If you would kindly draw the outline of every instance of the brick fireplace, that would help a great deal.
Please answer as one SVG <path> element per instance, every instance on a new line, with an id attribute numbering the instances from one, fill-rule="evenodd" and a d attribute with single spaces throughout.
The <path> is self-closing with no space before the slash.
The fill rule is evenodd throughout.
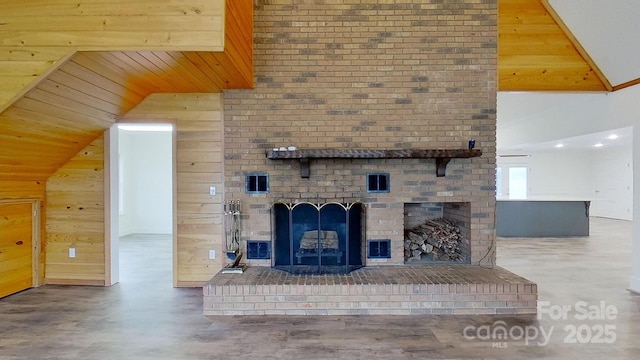
<path id="1" fill-rule="evenodd" d="M 353 3 L 346 1 L 309 2 L 292 0 L 284 2 L 256 1 L 254 47 L 256 86 L 254 90 L 227 91 L 224 95 L 224 185 L 226 198 L 241 199 L 244 209 L 242 239 L 247 240 L 272 240 L 271 207 L 276 201 L 321 203 L 328 202 L 350 203 L 361 200 L 366 206 L 367 239 L 391 239 L 391 259 L 367 259 L 367 266 L 403 264 L 404 203 L 469 203 L 470 264 L 492 265 L 495 256 L 487 253 L 493 242 L 495 195 L 495 130 L 497 42 L 497 1 L 459 2 L 414 0 Z M 311 160 L 309 177 L 300 177 L 301 162 L 295 159 L 275 161 L 265 155 L 275 148 L 294 146 L 299 150 L 416 149 L 465 149 L 472 137 L 483 154 L 479 157 L 453 159 L 447 164 L 445 176 L 437 176 L 435 158 L 321 158 Z M 269 192 L 264 194 L 246 194 L 245 176 L 251 173 L 269 174 Z M 371 173 L 389 174 L 389 192 L 367 192 L 367 176 Z M 271 265 L 266 261 L 258 260 L 248 265 Z"/>
<path id="2" fill-rule="evenodd" d="M 275 202 L 344 203 L 362 202 L 365 208 L 366 240 L 390 240 L 390 257 L 363 257 L 364 268 L 354 272 L 405 266 L 404 237 L 409 204 L 440 208 L 462 223 L 465 238 L 464 259 L 459 267 L 492 267 L 494 263 L 495 154 L 497 51 L 497 1 L 443 1 L 439 0 L 369 1 L 358 3 L 344 0 L 271 2 L 256 0 L 254 16 L 254 50 L 256 85 L 254 90 L 224 92 L 224 185 L 226 198 L 241 199 L 243 206 L 242 241 L 274 241 L 272 210 Z M 466 149 L 472 138 L 483 156 L 447 159 L 407 157 L 355 158 L 325 157 L 310 160 L 268 158 L 269 151 L 294 146 L 297 150 L 336 151 L 353 150 Z M 253 194 L 246 193 L 246 175 L 268 173 L 268 192 Z M 226 290 L 214 283 L 204 292 L 215 295 L 216 291 L 258 291 L 241 280 L 220 279 L 235 290 Z M 386 175 L 388 192 L 370 191 L 367 181 L 371 173 Z M 249 268 L 271 269 L 273 259 L 247 260 Z M 267 283 L 262 291 L 277 291 L 277 284 Z M 497 284 L 504 290 L 499 276 L 492 287 L 494 296 Z M 531 283 L 521 280 L 529 285 L 527 294 L 532 295 Z M 517 290 L 519 280 L 511 279 Z M 531 302 L 523 305 L 531 312 Z M 336 277 L 335 281 L 352 281 Z M 287 289 L 292 292 L 307 290 Z"/>

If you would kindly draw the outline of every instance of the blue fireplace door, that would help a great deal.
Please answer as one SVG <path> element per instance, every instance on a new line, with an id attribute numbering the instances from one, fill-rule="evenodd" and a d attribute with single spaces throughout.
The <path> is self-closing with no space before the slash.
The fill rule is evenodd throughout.
<path id="1" fill-rule="evenodd" d="M 321 241 L 321 251 L 319 273 L 346 273 L 348 266 L 347 260 L 349 236 L 346 230 L 348 221 L 347 212 L 344 207 L 339 204 L 329 203 L 324 205 L 320 208 L 319 215 L 320 228 L 323 232 L 327 232 L 326 237 L 332 237 L 334 233 L 338 236 L 338 244 L 337 248 L 328 240 Z"/>
<path id="2" fill-rule="evenodd" d="M 274 267 L 283 270 L 297 274 L 340 273 L 347 273 L 362 266 L 362 246 L 364 217 L 364 205 L 360 203 L 354 203 L 345 209 L 341 204 L 333 203 L 323 204 L 320 208 L 310 203 L 302 203 L 291 206 L 277 202 L 273 207 L 274 224 Z M 315 235 L 315 244 L 311 244 L 309 237 Z M 335 238 L 336 234 L 338 239 L 336 247 L 335 241 L 326 238 Z M 306 239 L 302 245 L 302 239 L 306 233 Z"/>

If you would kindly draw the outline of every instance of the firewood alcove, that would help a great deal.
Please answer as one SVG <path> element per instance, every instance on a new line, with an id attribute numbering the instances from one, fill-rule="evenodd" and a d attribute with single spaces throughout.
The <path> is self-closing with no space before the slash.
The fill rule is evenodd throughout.
<path id="1" fill-rule="evenodd" d="M 266 157 L 273 160 L 298 159 L 300 163 L 300 176 L 303 178 L 309 178 L 310 174 L 310 159 L 336 159 L 340 158 L 349 159 L 408 159 L 415 158 L 430 159 L 432 158 L 436 160 L 436 177 L 444 177 L 446 174 L 446 166 L 453 158 L 467 158 L 478 157 L 482 155 L 482 151 L 478 149 L 414 149 L 392 150 L 358 149 L 309 149 L 307 150 L 274 150 L 266 152 Z"/>
<path id="2" fill-rule="evenodd" d="M 404 256 L 405 264 L 411 265 L 440 263 L 445 264 L 470 264 L 471 252 L 469 241 L 470 233 L 470 204 L 466 202 L 430 202 L 428 203 L 404 203 L 404 210 L 405 223 L 404 228 Z"/>

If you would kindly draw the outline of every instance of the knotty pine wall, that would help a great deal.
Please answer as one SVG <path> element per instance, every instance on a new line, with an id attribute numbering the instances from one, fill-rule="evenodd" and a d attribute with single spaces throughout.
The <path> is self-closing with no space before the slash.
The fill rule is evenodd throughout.
<path id="1" fill-rule="evenodd" d="M 200 286 L 210 279 L 224 264 L 223 254 L 222 195 L 209 196 L 209 185 L 215 185 L 222 191 L 223 174 L 221 94 L 153 94 L 122 118 L 121 122 L 127 123 L 146 122 L 175 124 L 176 168 L 175 195 L 177 224 L 175 238 L 175 250 L 177 254 L 175 268 L 175 286 Z M 81 151 L 47 181 L 47 265 L 46 283 L 103 285 L 105 280 L 104 251 L 104 136 L 100 138 Z M 68 247 L 77 248 L 77 258 L 68 258 Z M 213 261 L 208 258 L 209 249 L 215 249 L 218 255 Z"/>
<path id="2" fill-rule="evenodd" d="M 104 239 L 105 235 L 104 214 L 104 136 L 100 136 L 77 154 L 50 177 L 46 183 L 46 273 L 45 284 L 68 284 L 105 285 L 105 264 Z M 76 248 L 76 258 L 70 258 L 67 251 L 71 247 Z"/>
<path id="3" fill-rule="evenodd" d="M 0 110 L 24 93 L 25 89 L 76 51 L 140 50 L 207 51 L 223 51 L 225 0 L 112 0 L 108 1 L 94 0 L 61 0 L 46 2 L 38 0 L 22 0 L 2 4 L 0 15 L 0 99 Z"/>

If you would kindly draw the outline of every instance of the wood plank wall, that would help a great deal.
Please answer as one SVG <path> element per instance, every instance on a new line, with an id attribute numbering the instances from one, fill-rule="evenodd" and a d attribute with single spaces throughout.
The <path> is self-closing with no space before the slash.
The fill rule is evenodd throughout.
<path id="1" fill-rule="evenodd" d="M 197 0 L 115 0 L 107 2 L 99 0 L 62 0 L 44 3 L 39 0 L 24 0 L 2 5 L 0 16 L 0 112 L 6 110 L 0 117 L 3 122 L 12 121 L 33 120 L 31 108 L 25 116 L 8 117 L 16 108 L 6 108 L 31 90 L 41 91 L 34 87 L 39 84 L 51 90 L 54 81 L 69 86 L 63 64 L 75 67 L 75 62 L 68 60 L 75 51 L 117 51 L 125 50 L 166 52 L 185 51 L 186 57 L 209 59 L 215 73 L 208 76 L 220 82 L 221 87 L 253 87 L 252 59 L 240 59 L 242 64 L 231 62 L 251 54 L 251 28 L 245 25 L 252 22 L 253 1 Z M 81 154 L 82 150 L 50 180 L 51 190 L 45 194 L 45 178 L 69 157 L 56 159 L 58 165 L 46 172 L 19 177 L 0 176 L 0 199 L 40 199 L 41 208 L 40 223 L 42 240 L 41 269 L 45 270 L 44 264 L 46 244 L 51 244 L 49 265 L 53 265 L 53 271 L 48 278 L 49 282 L 74 283 L 100 283 L 105 277 L 94 275 L 79 276 L 80 270 L 65 273 L 64 269 L 81 269 L 86 265 L 71 267 L 68 257 L 68 247 L 79 233 L 72 223 L 73 216 L 65 217 L 59 203 L 46 207 L 54 216 L 50 229 L 56 231 L 48 237 L 45 226 L 45 201 L 65 189 L 60 172 L 71 171 L 67 179 L 78 184 L 79 169 L 68 170 Z M 194 267 L 181 271 L 180 284 L 186 285 L 208 280 L 211 264 L 216 269 L 221 266 L 221 260 L 210 261 L 203 256 L 205 249 L 220 243 L 220 228 L 211 233 L 195 224 L 197 216 L 186 215 L 181 233 L 194 235 L 181 238 L 185 250 L 179 263 Z M 221 143 L 220 139 L 197 141 L 203 128 L 191 123 L 178 132 L 180 146 L 192 155 L 184 155 L 185 162 L 192 156 L 204 161 L 182 166 L 185 183 L 185 199 L 191 185 L 199 190 L 206 185 L 197 182 L 221 179 L 220 172 L 206 173 L 208 155 L 197 150 L 200 145 Z M 11 136 L 23 136 L 22 132 L 36 132 L 50 143 L 52 139 L 58 141 L 64 134 L 51 135 L 49 129 L 18 124 Z M 207 204 L 198 202 L 198 196 L 193 196 L 180 207 L 183 214 L 206 212 Z M 231 33 L 224 37 L 227 41 L 245 39 L 247 44 L 232 44 L 228 54 L 207 52 L 223 50 L 225 22 Z M 200 119 L 210 119 L 175 104 L 174 112 L 184 111 Z M 220 110 L 219 103 L 214 110 L 208 108 L 203 112 L 215 114 L 218 122 Z M 83 198 L 68 198 L 63 201 L 77 205 L 83 203 Z M 220 215 L 214 213 L 214 219 L 204 220 L 219 227 Z M 112 96 L 106 90 L 86 93 Z M 42 114 L 50 114 L 51 108 L 42 108 Z M 46 151 L 39 152 L 48 159 L 53 157 Z M 74 94 L 83 89 L 70 86 Z M 171 113 L 155 116 L 166 119 Z M 87 221 L 76 218 L 83 227 Z M 66 248 L 55 244 L 62 240 Z M 214 102 L 220 102 L 220 95 L 216 95 Z M 14 159 L 9 159 L 3 163 L 12 164 Z M 108 97 L 99 103 L 110 102 Z M 0 138 L 9 136 L 3 131 Z M 236 31 L 234 27 L 240 27 L 244 31 Z M 212 233 L 216 240 L 209 241 Z M 80 119 L 83 125 L 87 119 Z M 75 128 L 74 123 L 66 125 Z M 244 76 L 234 76 L 241 72 Z"/>
<path id="2" fill-rule="evenodd" d="M 45 284 L 105 285 L 104 225 L 104 136 L 101 136 L 86 147 L 58 170 L 46 182 L 46 267 Z M 76 258 L 69 258 L 69 247 L 76 248 Z"/>
<path id="3" fill-rule="evenodd" d="M 175 286 L 200 286 L 210 279 L 225 263 L 223 256 L 224 247 L 222 217 L 223 162 L 222 141 L 222 94 L 153 94 L 126 115 L 120 122 L 143 122 L 174 123 L 176 127 L 176 181 L 177 223 L 176 246 L 177 256 Z M 104 135 L 79 152 L 46 181 L 46 241 L 42 248 L 46 248 L 46 284 L 103 285 L 105 277 L 104 248 Z M 40 182 L 2 182 L 2 195 L 6 197 L 11 192 L 15 198 L 38 195 L 44 199 L 44 184 Z M 209 185 L 217 186 L 220 194 L 213 197 L 209 196 Z M 71 247 L 76 248 L 76 258 L 69 258 L 67 250 Z M 213 260 L 208 259 L 209 249 L 215 249 L 218 256 Z"/>
<path id="4" fill-rule="evenodd" d="M 142 50 L 201 51 L 223 51 L 225 0 L 109 0 L 58 0 L 54 2 L 44 2 L 40 0 L 23 0 L 3 3 L 0 15 L 0 110 L 20 96 L 48 70 L 63 62 L 68 55 L 76 51 Z"/>
<path id="5" fill-rule="evenodd" d="M 175 286 L 201 286 L 220 270 L 224 263 L 223 251 L 224 247 L 222 219 L 223 159 L 222 94 L 153 94 L 122 118 L 120 122 L 166 122 L 174 123 L 176 127 L 176 177 L 177 225 L 176 244 L 177 258 L 175 280 Z M 217 186 L 218 195 L 211 197 L 209 193 L 209 185 Z M 215 249 L 218 255 L 213 261 L 208 258 L 209 249 Z"/>

